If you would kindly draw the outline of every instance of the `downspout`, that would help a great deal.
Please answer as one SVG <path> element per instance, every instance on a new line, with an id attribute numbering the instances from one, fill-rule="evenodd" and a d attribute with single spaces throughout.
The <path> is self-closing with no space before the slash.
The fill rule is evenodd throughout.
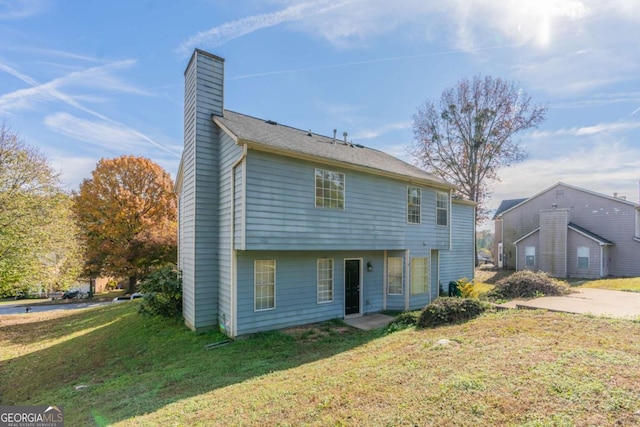
<path id="1" fill-rule="evenodd" d="M 406 285 L 405 300 L 405 311 L 408 311 L 410 308 L 410 297 L 411 283 L 410 260 L 410 251 L 408 248 L 405 252 L 405 275 L 406 279 L 405 281 Z"/>
<path id="2" fill-rule="evenodd" d="M 383 286 L 383 310 L 387 310 L 387 300 L 388 278 L 388 255 L 387 250 L 384 250 L 383 259 L 383 282 L 382 280 Z"/>
<path id="3" fill-rule="evenodd" d="M 515 244 L 514 243 L 515 249 L 515 271 L 518 271 L 518 246 Z"/>
<path id="4" fill-rule="evenodd" d="M 604 245 L 600 244 L 600 277 L 603 277 L 604 275 Z"/>
<path id="5" fill-rule="evenodd" d="M 235 172 L 237 167 L 246 159 L 247 153 L 247 144 L 243 144 L 242 154 L 239 159 L 234 162 L 231 167 L 230 185 L 231 187 L 231 202 L 230 207 L 231 211 L 230 224 L 230 273 L 231 279 L 230 288 L 231 331 L 228 332 L 231 337 L 236 337 L 237 321 L 237 309 L 236 305 L 237 297 L 237 273 L 235 244 Z M 242 182 L 245 187 L 247 182 Z"/>
<path id="6" fill-rule="evenodd" d="M 448 213 L 448 217 L 449 237 L 449 251 L 453 250 L 452 249 L 452 201 L 453 189 L 450 189 L 449 193 L 448 208 L 449 206 Z"/>

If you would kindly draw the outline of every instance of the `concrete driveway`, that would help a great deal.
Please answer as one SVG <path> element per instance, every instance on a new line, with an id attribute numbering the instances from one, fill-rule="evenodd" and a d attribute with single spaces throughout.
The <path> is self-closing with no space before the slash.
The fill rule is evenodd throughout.
<path id="1" fill-rule="evenodd" d="M 580 288 L 574 293 L 564 296 L 554 296 L 537 298 L 529 300 L 513 300 L 507 303 L 500 305 L 500 307 L 511 308 L 544 309 L 553 311 L 573 313 L 598 315 L 606 317 L 619 318 L 636 318 L 640 319 L 640 293 L 584 288 Z"/>

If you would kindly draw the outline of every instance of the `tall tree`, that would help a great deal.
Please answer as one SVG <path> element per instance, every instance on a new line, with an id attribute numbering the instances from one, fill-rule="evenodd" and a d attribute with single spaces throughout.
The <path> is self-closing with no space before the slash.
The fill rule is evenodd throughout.
<path id="1" fill-rule="evenodd" d="M 77 279 L 82 259 L 79 255 L 79 243 L 72 214 L 69 208 L 69 197 L 61 190 L 59 176 L 49 165 L 46 157 L 35 148 L 28 145 L 4 123 L 0 127 L 0 295 L 13 294 L 17 291 L 29 291 L 39 287 L 64 289 Z"/>
<path id="2" fill-rule="evenodd" d="M 92 178 L 83 180 L 75 201 L 75 210 L 85 239 L 87 254 L 86 272 L 91 275 L 102 274 L 129 278 L 129 291 L 132 292 L 138 279 L 147 276 L 154 268 L 176 261 L 177 243 L 177 202 L 173 190 L 173 183 L 168 173 L 157 164 L 146 158 L 131 156 L 122 156 L 114 159 L 101 159 L 92 173 Z"/>
<path id="3" fill-rule="evenodd" d="M 488 194 L 488 184 L 499 179 L 497 172 L 499 168 L 521 161 L 526 158 L 526 153 L 513 138 L 517 133 L 537 126 L 544 120 L 548 106 L 532 105 L 531 98 L 518 83 L 490 77 L 477 75 L 472 80 L 462 79 L 453 87 L 444 90 L 437 102 L 427 100 L 414 115 L 414 140 L 411 151 L 416 161 L 427 170 L 459 186 L 462 196 L 478 203 L 476 222 L 485 219 L 488 212 L 485 204 Z"/>

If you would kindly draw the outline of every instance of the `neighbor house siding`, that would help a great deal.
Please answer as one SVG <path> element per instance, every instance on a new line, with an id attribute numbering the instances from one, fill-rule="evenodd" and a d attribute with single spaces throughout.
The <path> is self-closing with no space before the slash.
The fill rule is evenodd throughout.
<path id="1" fill-rule="evenodd" d="M 567 275 L 571 277 L 586 278 L 596 278 L 601 277 L 601 248 L 599 243 L 573 230 L 568 230 L 567 257 Z M 585 247 L 589 248 L 589 269 L 578 268 L 578 262 L 577 255 L 578 247 Z"/>
<path id="2" fill-rule="evenodd" d="M 609 255 L 606 259 L 609 273 L 618 276 L 640 276 L 640 242 L 633 239 L 637 206 L 625 200 L 610 197 L 564 184 L 559 183 L 502 214 L 502 223 L 505 258 L 505 267 L 514 268 L 514 264 L 510 250 L 513 246 L 513 242 L 540 226 L 540 211 L 549 210 L 555 205 L 557 209 L 569 209 L 571 222 L 612 242 L 613 246 L 608 248 Z"/>
<path id="3" fill-rule="evenodd" d="M 529 270 L 536 271 L 540 269 L 540 253 L 541 251 L 539 241 L 540 238 L 539 231 L 537 231 L 519 241 L 516 246 L 517 246 L 516 255 L 517 253 L 516 263 L 517 263 L 515 267 L 519 270 Z M 526 266 L 526 247 L 533 247 L 535 251 L 535 261 L 533 266 Z"/>
<path id="4" fill-rule="evenodd" d="M 435 214 L 435 190 L 422 186 L 422 225 L 406 224 L 406 182 L 341 168 L 308 162 L 256 151 L 250 149 L 247 157 L 246 186 L 246 250 L 342 250 L 355 249 L 396 250 L 421 246 L 426 242 L 429 247 L 448 249 L 449 238 L 441 238 L 439 246 L 436 237 Z M 315 208 L 315 173 L 316 167 L 345 174 L 345 186 L 344 209 Z M 439 227 L 438 234 L 448 236 L 448 227 Z"/>

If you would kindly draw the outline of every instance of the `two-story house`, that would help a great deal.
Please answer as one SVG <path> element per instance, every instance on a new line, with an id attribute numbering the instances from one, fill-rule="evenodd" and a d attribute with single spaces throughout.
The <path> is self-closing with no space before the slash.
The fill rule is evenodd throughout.
<path id="1" fill-rule="evenodd" d="M 185 71 L 184 149 L 176 183 L 179 200 L 179 268 L 183 282 L 183 313 L 186 325 L 195 331 L 218 327 L 231 337 L 261 331 L 388 310 L 419 309 L 438 296 L 440 287 L 462 277 L 474 278 L 475 204 L 451 196 L 455 186 L 387 154 L 333 137 L 329 137 L 223 109 L 224 59 L 196 49 Z"/>
<path id="2" fill-rule="evenodd" d="M 544 271 L 555 277 L 598 278 L 608 276 L 640 276 L 640 206 L 621 197 L 609 196 L 560 182 L 529 198 L 502 201 L 494 216 L 495 234 L 494 257 L 499 267 L 520 270 L 527 269 Z"/>

